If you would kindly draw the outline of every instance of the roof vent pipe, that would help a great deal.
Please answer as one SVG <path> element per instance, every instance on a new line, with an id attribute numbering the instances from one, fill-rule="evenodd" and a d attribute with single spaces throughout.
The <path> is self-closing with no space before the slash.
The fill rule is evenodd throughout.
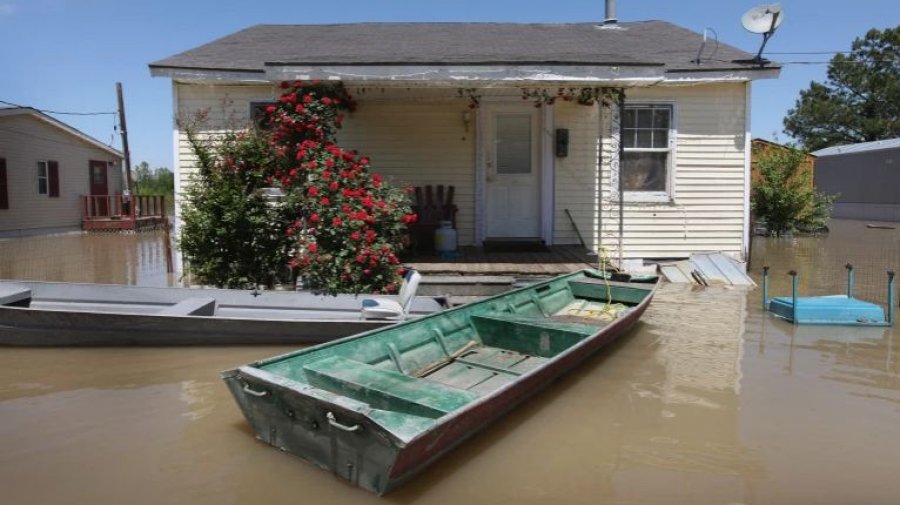
<path id="1" fill-rule="evenodd" d="M 617 24 L 616 7 L 616 0 L 606 0 L 605 5 L 605 17 L 604 24 Z"/>

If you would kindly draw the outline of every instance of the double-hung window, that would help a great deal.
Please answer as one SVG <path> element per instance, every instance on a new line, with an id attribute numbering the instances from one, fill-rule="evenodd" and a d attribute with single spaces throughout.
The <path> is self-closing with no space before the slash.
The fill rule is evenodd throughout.
<path id="1" fill-rule="evenodd" d="M 51 198 L 58 198 L 60 195 L 59 172 L 59 164 L 55 161 L 37 161 L 36 173 L 37 191 L 39 195 L 46 195 Z"/>
<path id="2" fill-rule="evenodd" d="M 671 104 L 627 104 L 625 107 L 622 127 L 624 156 L 621 162 L 622 185 L 625 199 L 631 201 L 664 202 L 671 200 L 675 131 L 673 125 L 673 108 Z"/>
<path id="3" fill-rule="evenodd" d="M 39 195 L 47 195 L 49 191 L 49 162 L 45 161 L 37 161 L 37 187 Z"/>

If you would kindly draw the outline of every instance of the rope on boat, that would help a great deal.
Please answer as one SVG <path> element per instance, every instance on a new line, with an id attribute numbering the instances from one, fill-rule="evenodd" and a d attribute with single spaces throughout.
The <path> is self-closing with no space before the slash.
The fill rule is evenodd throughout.
<path id="1" fill-rule="evenodd" d="M 568 316 L 605 320 L 613 320 L 617 318 L 618 313 L 626 309 L 625 305 L 618 303 L 613 303 L 611 287 L 609 280 L 610 275 L 607 271 L 607 267 L 610 263 L 607 251 L 605 247 L 600 247 L 598 253 L 600 270 L 602 274 L 603 282 L 606 288 L 607 300 L 604 306 L 598 309 L 588 309 L 584 308 L 591 302 L 585 300 L 581 307 L 569 309 Z"/>

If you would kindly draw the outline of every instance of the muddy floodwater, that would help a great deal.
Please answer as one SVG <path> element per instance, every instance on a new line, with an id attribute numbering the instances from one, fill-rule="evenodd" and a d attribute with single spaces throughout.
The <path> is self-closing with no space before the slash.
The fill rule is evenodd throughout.
<path id="1" fill-rule="evenodd" d="M 256 441 L 217 373 L 223 369 L 290 350 L 282 347 L 95 349 L 0 349 L 0 502 L 11 504 L 335 504 L 340 503 L 533 504 L 900 504 L 900 342 L 895 328 L 797 327 L 768 317 L 760 308 L 761 291 L 664 285 L 635 330 L 458 448 L 400 489 L 381 499 L 351 486 L 300 460 Z M 756 278 L 764 263 L 772 267 L 772 295 L 788 294 L 787 270 L 798 269 L 804 294 L 838 293 L 846 288 L 843 265 L 850 260 L 857 268 L 857 292 L 883 302 L 886 269 L 900 269 L 900 230 L 866 228 L 866 222 L 835 221 L 830 236 L 754 240 L 752 269 Z M 167 277 L 141 267 L 140 239 L 130 242 L 137 266 L 125 274 L 97 268 L 87 280 L 78 272 L 58 271 L 63 280 L 167 283 Z M 0 242 L 1 277 L 21 277 L 8 242 Z M 110 255 L 111 261 L 132 257 L 122 251 Z M 25 248 L 25 254 L 36 258 L 41 252 Z"/>

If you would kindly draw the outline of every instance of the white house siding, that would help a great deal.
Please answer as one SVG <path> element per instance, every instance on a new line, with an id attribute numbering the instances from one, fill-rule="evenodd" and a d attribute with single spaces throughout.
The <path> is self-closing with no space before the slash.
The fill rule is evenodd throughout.
<path id="1" fill-rule="evenodd" d="M 355 150 L 371 159 L 373 171 L 381 173 L 398 186 L 453 185 L 455 189 L 454 202 L 459 209 L 457 216 L 458 240 L 461 245 L 474 243 L 474 211 L 475 115 L 471 113 L 471 119 L 467 132 L 463 114 L 469 110 L 467 101 L 459 98 L 456 90 L 359 89 L 350 86 L 349 90 L 358 103 L 357 110 L 348 116 L 336 139 L 342 147 Z M 176 84 L 177 114 L 182 121 L 190 121 L 198 111 L 203 111 L 207 119 L 198 129 L 207 135 L 248 126 L 251 102 L 271 100 L 279 95 L 280 89 L 266 85 L 252 85 Z M 195 159 L 183 131 L 179 129 L 176 164 L 179 168 L 179 187 L 185 188 L 195 170 Z"/>
<path id="2" fill-rule="evenodd" d="M 454 185 L 454 203 L 458 206 L 457 222 L 458 240 L 460 244 L 473 244 L 475 239 L 475 116 L 471 113 L 471 121 L 467 133 L 462 116 L 468 110 L 466 101 L 450 98 L 442 101 L 372 101 L 360 100 L 357 111 L 352 114 L 339 134 L 339 142 L 342 147 L 355 149 L 371 158 L 373 170 L 383 174 L 401 186 Z"/>
<path id="3" fill-rule="evenodd" d="M 716 250 L 740 256 L 743 246 L 745 191 L 745 83 L 627 88 L 627 102 L 666 101 L 674 103 L 677 133 L 673 202 L 648 204 L 628 203 L 624 209 L 624 258 L 659 258 L 686 257 L 692 252 Z M 358 88 L 348 85 L 359 106 L 348 118 L 338 136 L 339 144 L 371 157 L 374 170 L 403 185 L 454 185 L 460 245 L 469 245 L 475 242 L 476 114 L 472 113 L 467 132 L 464 118 L 469 101 L 460 99 L 455 89 Z M 584 240 L 590 248 L 606 247 L 614 256 L 618 238 L 618 205 L 610 205 L 610 161 L 614 154 L 610 141 L 609 110 L 559 101 L 554 107 L 552 128 L 568 128 L 570 137 L 568 157 L 555 157 L 553 244 L 578 244 L 577 235 L 564 210 L 569 209 Z M 202 131 L 216 133 L 248 125 L 251 102 L 271 100 L 281 91 L 270 85 L 176 84 L 177 115 L 186 120 L 202 109 L 208 116 Z M 177 161 L 180 187 L 185 187 L 194 168 L 194 159 L 183 132 L 177 132 Z M 603 134 L 603 173 L 598 177 L 598 138 Z M 509 90 L 485 89 L 482 95 L 519 96 Z"/>
<path id="4" fill-rule="evenodd" d="M 746 195 L 745 178 L 745 138 L 746 88 L 749 84 L 731 83 L 673 87 L 634 88 L 626 90 L 626 103 L 641 103 L 649 101 L 671 101 L 674 105 L 674 120 L 677 131 L 673 201 L 664 203 L 626 203 L 624 210 L 624 258 L 662 258 L 685 257 L 700 251 L 722 251 L 740 258 L 743 249 L 744 212 Z M 618 230 L 618 218 L 615 206 L 605 205 L 602 220 L 604 245 L 614 251 Z M 609 165 L 610 145 L 608 138 L 604 143 L 604 171 L 602 183 L 605 196 L 609 186 Z"/>
<path id="5" fill-rule="evenodd" d="M 599 124 L 599 106 L 586 106 L 568 102 L 559 102 L 554 107 L 554 129 L 562 128 L 569 130 L 569 142 L 568 155 L 564 157 L 555 157 L 554 218 L 553 244 L 578 244 L 579 240 L 575 229 L 564 210 L 568 209 L 586 245 L 594 249 L 597 243 L 599 219 L 596 211 L 599 192 L 598 150 L 600 129 Z"/>
<path id="6" fill-rule="evenodd" d="M 75 136 L 31 116 L 23 114 L 0 118 L 0 158 L 6 158 L 9 209 L 0 211 L 0 236 L 26 235 L 80 229 L 81 223 L 81 196 L 90 193 L 89 162 L 93 160 L 113 162 L 107 173 L 109 191 L 113 194 L 120 193 L 122 188 L 121 161 L 110 153 L 94 146 Z M 38 194 L 37 161 L 57 161 L 59 165 L 59 198 Z"/>

